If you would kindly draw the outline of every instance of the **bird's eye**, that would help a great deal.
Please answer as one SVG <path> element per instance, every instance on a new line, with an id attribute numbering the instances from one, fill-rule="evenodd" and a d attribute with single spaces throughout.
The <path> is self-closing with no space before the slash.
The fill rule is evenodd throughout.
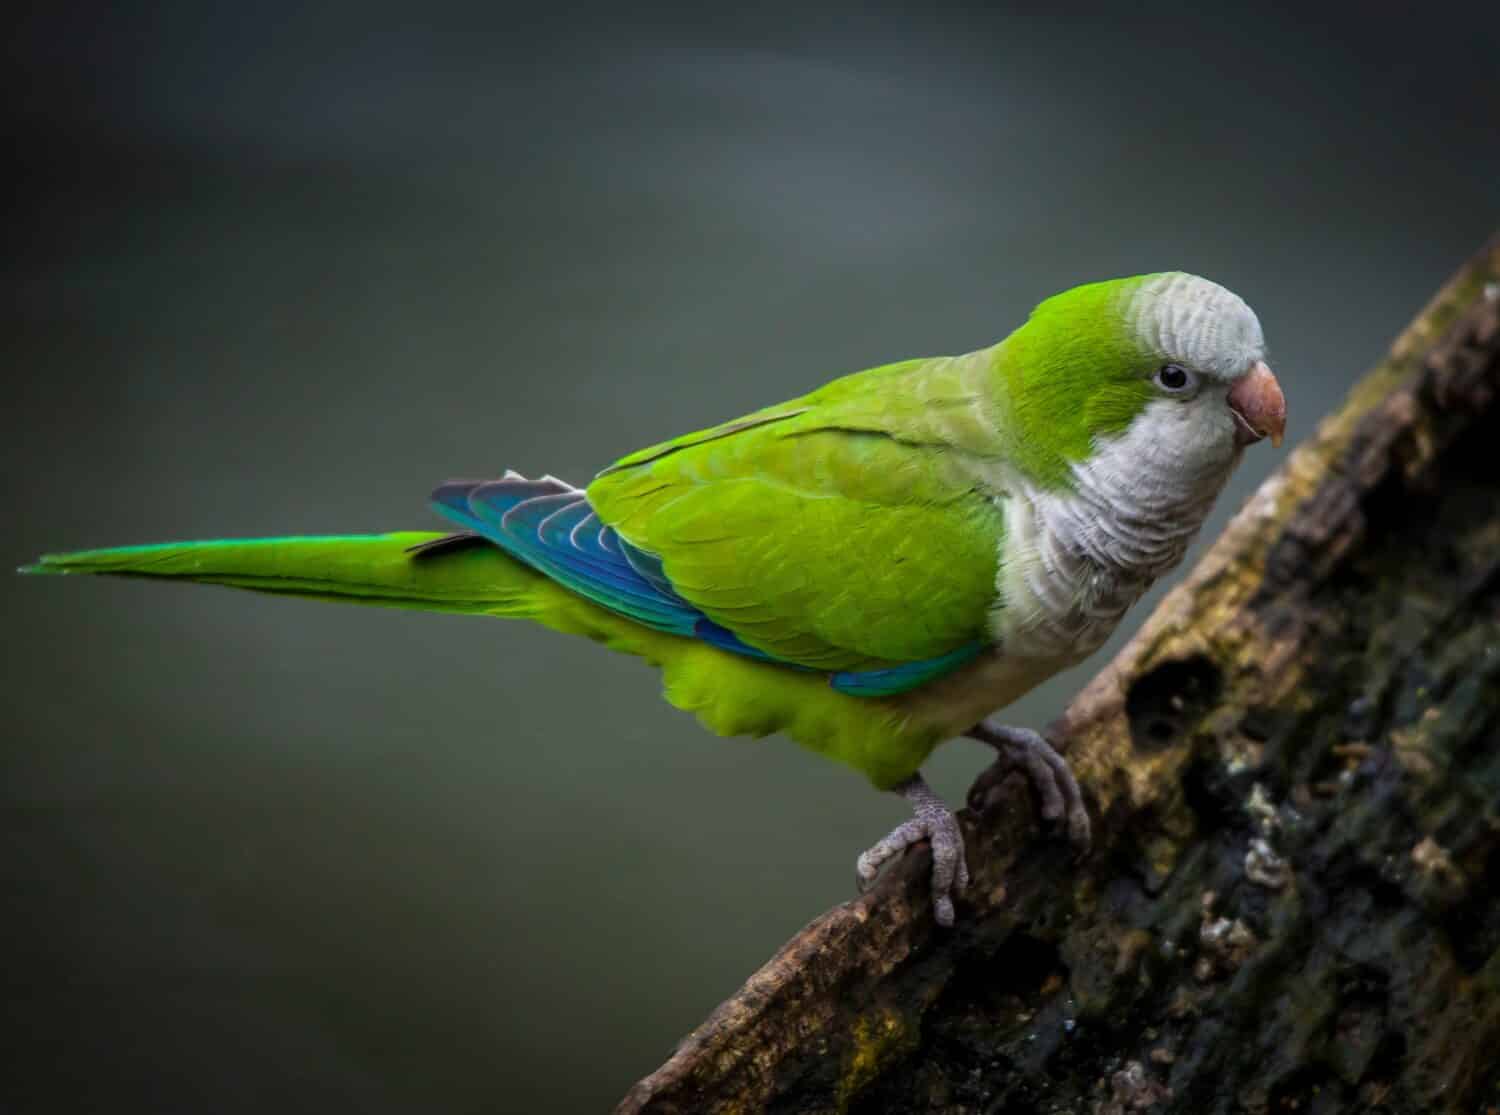
<path id="1" fill-rule="evenodd" d="M 1155 382 L 1164 390 L 1174 394 L 1182 394 L 1194 388 L 1197 382 L 1195 375 L 1178 364 L 1166 364 L 1157 371 L 1154 377 Z"/>

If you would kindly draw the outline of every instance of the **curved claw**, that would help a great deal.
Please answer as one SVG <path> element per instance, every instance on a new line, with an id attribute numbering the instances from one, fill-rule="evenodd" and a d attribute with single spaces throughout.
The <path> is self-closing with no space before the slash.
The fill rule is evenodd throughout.
<path id="1" fill-rule="evenodd" d="M 874 884 L 883 865 L 923 839 L 930 841 L 933 862 L 931 883 L 934 918 L 940 926 L 951 927 L 955 922 L 954 896 L 968 886 L 970 877 L 966 862 L 963 835 L 954 815 L 918 776 L 897 788 L 913 803 L 915 816 L 897 827 L 859 857 L 856 866 L 856 883 L 862 894 Z"/>
<path id="2" fill-rule="evenodd" d="M 1028 729 L 981 724 L 968 734 L 995 746 L 998 752 L 997 760 L 978 777 L 968 793 L 968 806 L 982 813 L 991 795 L 1005 778 L 1017 771 L 1025 776 L 1039 796 L 1041 817 L 1048 822 L 1064 821 L 1068 838 L 1081 855 L 1088 850 L 1091 840 L 1090 821 L 1079 786 L 1067 762 L 1040 733 Z"/>

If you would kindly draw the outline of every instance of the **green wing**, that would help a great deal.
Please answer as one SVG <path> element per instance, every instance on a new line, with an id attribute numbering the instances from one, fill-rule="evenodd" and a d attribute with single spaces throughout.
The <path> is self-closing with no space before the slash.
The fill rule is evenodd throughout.
<path id="1" fill-rule="evenodd" d="M 964 359 L 908 361 L 843 378 L 810 395 L 628 456 L 598 476 L 587 495 L 600 517 L 633 545 L 659 558 L 673 590 L 745 643 L 782 661 L 828 671 L 881 669 L 945 655 L 986 639 L 988 614 L 996 595 L 997 552 L 1002 532 L 1000 510 L 973 480 L 975 452 L 993 448 L 985 439 L 981 394 L 968 387 Z"/>

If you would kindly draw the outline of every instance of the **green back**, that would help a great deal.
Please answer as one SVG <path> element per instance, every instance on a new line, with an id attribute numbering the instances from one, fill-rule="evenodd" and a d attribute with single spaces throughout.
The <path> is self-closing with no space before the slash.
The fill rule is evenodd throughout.
<path id="1" fill-rule="evenodd" d="M 780 659 L 822 670 L 875 669 L 940 656 L 985 638 L 987 613 L 994 600 L 1002 515 L 963 465 L 976 449 L 994 450 L 994 433 L 972 418 L 976 363 L 943 359 L 901 362 L 842 378 L 800 399 L 627 456 L 595 480 L 587 494 L 600 515 L 630 542 L 660 557 L 671 583 L 683 597 L 749 644 Z"/>

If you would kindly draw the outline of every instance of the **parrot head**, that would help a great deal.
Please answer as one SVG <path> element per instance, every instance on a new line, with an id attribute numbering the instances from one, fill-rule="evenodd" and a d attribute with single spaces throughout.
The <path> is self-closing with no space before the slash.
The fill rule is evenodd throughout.
<path id="1" fill-rule="evenodd" d="M 1279 446 L 1285 428 L 1285 398 L 1265 359 L 1265 341 L 1257 316 L 1239 296 L 1206 279 L 1178 271 L 1093 283 L 1071 289 L 1039 304 L 1026 323 L 998 346 L 996 367 L 1005 382 L 1018 458 L 1044 482 L 1065 486 L 1076 466 L 1096 458 L 1103 449 L 1125 445 L 1135 458 L 1155 462 L 1158 472 L 1174 472 L 1186 482 L 1220 483 L 1246 446 L 1268 437 Z"/>

